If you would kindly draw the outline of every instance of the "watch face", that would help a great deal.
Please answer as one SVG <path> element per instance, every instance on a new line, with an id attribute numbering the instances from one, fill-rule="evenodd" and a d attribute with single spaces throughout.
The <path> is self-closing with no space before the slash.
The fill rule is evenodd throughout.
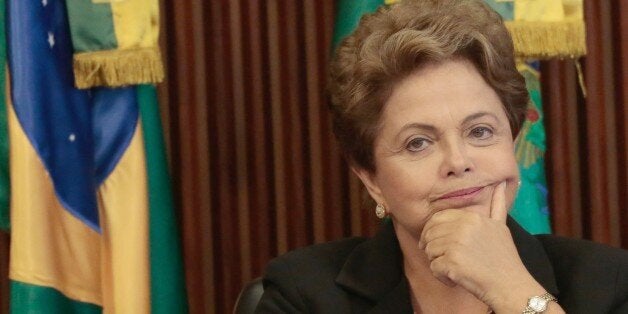
<path id="1" fill-rule="evenodd" d="M 530 299 L 528 305 L 532 309 L 537 312 L 541 312 L 545 310 L 546 310 L 547 305 L 548 301 L 540 297 L 536 296 Z"/>

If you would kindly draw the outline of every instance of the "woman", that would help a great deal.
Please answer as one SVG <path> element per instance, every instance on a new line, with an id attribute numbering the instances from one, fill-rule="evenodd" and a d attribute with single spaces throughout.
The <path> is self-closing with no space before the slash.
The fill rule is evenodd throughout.
<path id="1" fill-rule="evenodd" d="M 628 313 L 628 253 L 588 242 L 548 236 L 533 237 L 506 216 L 517 192 L 519 177 L 513 142 L 521 126 L 528 98 L 524 80 L 515 67 L 512 42 L 499 16 L 480 0 L 420 0 L 391 6 L 363 19 L 356 31 L 341 44 L 331 65 L 330 88 L 335 133 L 354 173 L 360 178 L 374 201 L 376 216 L 387 218 L 380 233 L 372 239 L 353 238 L 297 250 L 270 262 L 264 280 L 265 292 L 257 312 L 374 313 L 564 313 Z"/>

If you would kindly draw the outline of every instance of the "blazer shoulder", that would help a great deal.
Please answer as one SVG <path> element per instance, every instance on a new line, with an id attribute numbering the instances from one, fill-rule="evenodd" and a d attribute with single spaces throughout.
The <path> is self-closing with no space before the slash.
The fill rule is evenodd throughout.
<path id="1" fill-rule="evenodd" d="M 578 264 L 594 262 L 597 264 L 616 265 L 622 267 L 628 267 L 628 251 L 603 244 L 598 243 L 587 240 L 569 238 L 550 235 L 536 235 L 537 239 L 541 242 L 552 262 L 557 261 L 568 260 Z"/>
<path id="2" fill-rule="evenodd" d="M 265 291 L 256 311 L 258 313 L 287 313 L 306 312 L 315 304 L 310 304 L 316 300 L 332 303 L 344 300 L 341 290 L 335 283 L 335 278 L 341 270 L 347 258 L 356 246 L 365 241 L 365 238 L 349 238 L 310 246 L 291 251 L 272 260 L 266 268 L 263 283 Z M 321 293 L 331 295 L 321 296 Z"/>
<path id="3" fill-rule="evenodd" d="M 542 244 L 553 266 L 556 280 L 559 287 L 561 297 L 558 299 L 563 299 L 568 303 L 579 304 L 579 309 L 596 303 L 599 307 L 595 311 L 605 308 L 605 312 L 611 312 L 615 309 L 628 307 L 628 251 L 586 240 L 567 238 L 549 235 L 536 236 Z M 581 302 L 589 302 L 586 306 Z"/>

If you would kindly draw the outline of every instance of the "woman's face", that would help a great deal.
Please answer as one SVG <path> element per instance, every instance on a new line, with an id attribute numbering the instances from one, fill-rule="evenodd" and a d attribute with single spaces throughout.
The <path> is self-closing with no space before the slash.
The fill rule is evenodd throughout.
<path id="1" fill-rule="evenodd" d="M 509 122 L 500 100 L 495 92 L 484 80 L 471 63 L 465 60 L 456 59 L 426 66 L 396 85 L 383 110 L 380 129 L 375 141 L 374 150 L 376 173 L 369 173 L 363 170 L 356 171 L 376 201 L 384 205 L 392 218 L 398 232 L 403 231 L 418 239 L 424 224 L 434 213 L 446 209 L 457 209 L 475 212 L 485 216 L 489 215 L 492 196 L 495 186 L 503 181 L 507 181 L 506 198 L 510 208 L 516 193 L 519 177 Z"/>

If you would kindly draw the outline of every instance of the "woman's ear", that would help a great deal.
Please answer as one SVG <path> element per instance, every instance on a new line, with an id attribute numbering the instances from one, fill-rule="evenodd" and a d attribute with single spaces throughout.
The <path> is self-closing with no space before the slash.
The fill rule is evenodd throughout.
<path id="1" fill-rule="evenodd" d="M 371 197 L 379 204 L 387 205 L 386 204 L 380 188 L 378 184 L 374 173 L 371 172 L 360 167 L 350 166 L 351 170 L 355 173 L 362 182 L 366 188 Z"/>

